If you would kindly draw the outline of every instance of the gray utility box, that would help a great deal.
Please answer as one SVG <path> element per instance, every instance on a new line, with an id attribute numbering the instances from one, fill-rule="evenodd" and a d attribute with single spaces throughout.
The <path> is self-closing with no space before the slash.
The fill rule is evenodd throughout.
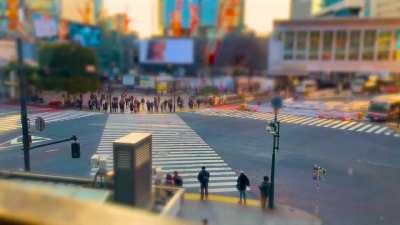
<path id="1" fill-rule="evenodd" d="M 146 208 L 151 202 L 151 192 L 152 184 L 151 180 L 152 172 L 152 135 L 149 133 L 131 133 L 114 141 L 113 146 L 114 168 L 114 198 L 115 202 L 131 206 L 142 208 Z"/>

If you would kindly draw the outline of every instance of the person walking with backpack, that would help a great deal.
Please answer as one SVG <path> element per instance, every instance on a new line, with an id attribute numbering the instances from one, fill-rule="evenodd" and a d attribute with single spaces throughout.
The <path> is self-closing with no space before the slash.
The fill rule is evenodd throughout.
<path id="1" fill-rule="evenodd" d="M 250 182 L 248 178 L 244 173 L 245 172 L 241 171 L 239 177 L 238 175 L 237 184 L 237 188 L 239 192 L 239 204 L 243 204 L 242 203 L 246 204 L 246 190 L 249 185 L 250 187 Z"/>
<path id="2" fill-rule="evenodd" d="M 200 188 L 201 200 L 207 200 L 208 198 L 208 186 L 210 175 L 210 173 L 205 169 L 207 168 L 203 166 L 201 170 L 198 175 L 198 180 L 200 183 Z"/>
<path id="3" fill-rule="evenodd" d="M 271 183 L 269 182 L 269 178 L 268 176 L 264 176 L 263 181 L 259 186 L 260 193 L 261 199 L 261 208 L 264 209 L 266 208 L 266 203 L 267 199 L 269 196 L 270 189 L 271 187 Z"/>

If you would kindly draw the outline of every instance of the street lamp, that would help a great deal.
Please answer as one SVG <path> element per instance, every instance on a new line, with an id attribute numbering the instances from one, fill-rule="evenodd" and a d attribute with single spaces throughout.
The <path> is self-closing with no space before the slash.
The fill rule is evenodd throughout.
<path id="1" fill-rule="evenodd" d="M 279 96 L 277 96 L 273 98 L 272 97 L 271 104 L 274 110 L 274 121 L 269 122 L 266 127 L 267 132 L 271 134 L 273 137 L 273 149 L 272 153 L 271 174 L 271 186 L 269 196 L 269 208 L 272 209 L 274 208 L 274 203 L 275 175 L 276 153 L 279 149 L 280 127 L 280 121 L 278 121 L 278 112 L 279 110 L 282 106 L 282 98 Z"/>

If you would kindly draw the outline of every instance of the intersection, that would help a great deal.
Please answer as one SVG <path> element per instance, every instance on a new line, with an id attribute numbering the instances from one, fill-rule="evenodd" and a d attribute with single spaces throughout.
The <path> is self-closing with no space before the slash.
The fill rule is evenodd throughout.
<path id="1" fill-rule="evenodd" d="M 168 172 L 179 171 L 184 180 L 184 185 L 188 192 L 198 192 L 197 173 L 202 165 L 206 166 L 211 173 L 210 192 L 236 197 L 236 177 L 240 170 L 245 171 L 251 182 L 250 196 L 258 197 L 258 185 L 264 175 L 269 173 L 272 141 L 265 131 L 266 121 L 272 119 L 272 114 L 237 111 L 224 111 L 202 110 L 192 113 L 164 114 L 109 114 L 69 110 L 34 113 L 30 114 L 31 118 L 38 115 L 44 116 L 50 121 L 46 130 L 42 132 L 33 131 L 32 135 L 45 139 L 58 140 L 74 135 L 78 136 L 81 144 L 82 158 L 77 160 L 70 159 L 69 144 L 62 144 L 33 151 L 31 155 L 33 173 L 37 172 L 73 176 L 90 177 L 94 174 L 89 165 L 90 157 L 96 153 L 106 156 L 108 160 L 108 168 L 112 169 L 112 141 L 130 132 L 149 132 L 153 134 L 153 164 Z M 395 188 L 400 185 L 398 178 L 400 153 L 395 146 L 399 146 L 400 142 L 398 135 L 385 126 L 360 122 L 338 121 L 328 121 L 318 118 L 310 118 L 287 115 L 281 115 L 282 126 L 281 149 L 278 153 L 277 172 L 277 203 L 291 205 L 317 215 L 329 224 L 338 224 L 338 214 L 346 218 L 345 224 L 394 224 L 399 193 Z M 13 145 L 0 148 L 0 169 L 23 170 L 23 161 L 21 147 Z M 311 177 L 312 168 L 315 163 L 327 169 L 328 177 L 322 181 L 320 191 L 314 186 Z M 0 143 L 6 143 L 20 136 L 20 129 L 14 127 L 0 133 Z M 366 212 L 365 217 L 356 216 Z M 388 182 L 378 182 L 383 178 Z M 7 118 L 8 114 L 0 118 Z"/>

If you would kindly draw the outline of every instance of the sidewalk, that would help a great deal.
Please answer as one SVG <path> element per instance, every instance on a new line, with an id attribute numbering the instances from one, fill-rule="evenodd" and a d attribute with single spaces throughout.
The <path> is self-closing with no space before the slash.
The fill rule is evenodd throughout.
<path id="1" fill-rule="evenodd" d="M 200 198 L 198 194 L 185 194 L 185 199 L 179 217 L 197 222 L 200 222 L 206 218 L 209 225 L 259 225 L 321 225 L 322 221 L 315 216 L 298 209 L 282 205 L 277 206 L 276 209 L 272 210 L 267 209 L 263 211 L 259 206 L 259 201 L 255 200 L 248 200 L 246 206 L 237 204 L 238 199 L 234 197 L 219 196 L 215 195 L 210 195 L 208 201 L 199 201 Z"/>

